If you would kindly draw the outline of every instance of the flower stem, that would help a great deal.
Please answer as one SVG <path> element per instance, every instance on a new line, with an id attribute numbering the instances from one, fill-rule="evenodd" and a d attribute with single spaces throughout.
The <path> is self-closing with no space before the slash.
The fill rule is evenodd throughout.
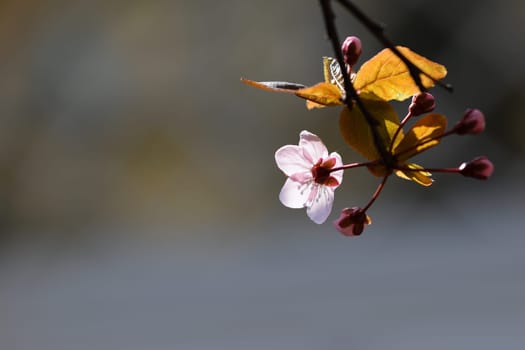
<path id="1" fill-rule="evenodd" d="M 407 167 L 396 167 L 397 170 L 407 171 L 418 172 L 432 172 L 451 173 L 459 173 L 461 169 L 457 168 L 419 168 L 415 169 Z"/>
<path id="2" fill-rule="evenodd" d="M 399 135 L 401 131 L 404 126 L 412 116 L 412 113 L 409 111 L 405 117 L 403 119 L 399 125 L 393 136 L 389 146 L 389 153 L 392 153 L 394 144 L 396 139 Z"/>
<path id="3" fill-rule="evenodd" d="M 330 172 L 334 172 L 337 171 L 350 169 L 360 167 L 368 166 L 372 165 L 377 164 L 377 161 L 370 161 L 372 162 L 355 163 L 351 163 L 343 165 L 339 167 L 337 167 L 330 169 Z"/>
<path id="4" fill-rule="evenodd" d="M 385 186 L 387 180 L 389 176 L 388 174 L 387 176 L 383 177 L 383 179 L 376 189 L 376 190 L 372 196 L 371 200 L 368 203 L 363 209 L 363 212 L 366 212 L 372 205 L 379 196 L 379 195 Z"/>

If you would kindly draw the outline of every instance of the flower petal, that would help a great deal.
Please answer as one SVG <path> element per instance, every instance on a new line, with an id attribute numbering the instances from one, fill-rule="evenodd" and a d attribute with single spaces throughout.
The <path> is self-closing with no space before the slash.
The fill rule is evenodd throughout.
<path id="1" fill-rule="evenodd" d="M 301 172 L 295 173 L 289 176 L 289 178 L 293 181 L 297 182 L 300 184 L 304 184 L 308 182 L 313 180 L 313 176 L 311 171 L 307 171 L 309 172 Z"/>
<path id="2" fill-rule="evenodd" d="M 300 135 L 299 147 L 302 147 L 304 152 L 304 156 L 311 161 L 311 165 L 315 164 L 319 159 L 323 158 L 327 158 L 328 154 L 328 150 L 320 138 L 316 135 L 305 130 L 303 130 Z"/>
<path id="3" fill-rule="evenodd" d="M 296 209 L 305 207 L 307 201 L 310 194 L 310 184 L 306 184 L 298 182 L 288 178 L 283 186 L 279 195 L 279 198 L 282 204 L 287 207 Z"/>
<path id="4" fill-rule="evenodd" d="M 311 161 L 305 158 L 304 153 L 302 147 L 294 145 L 285 145 L 277 150 L 275 154 L 275 160 L 279 169 L 285 173 L 285 175 L 290 176 L 294 174 L 299 173 L 310 172 L 313 165 Z"/>
<path id="5" fill-rule="evenodd" d="M 333 188 L 328 187 L 324 186 L 319 186 L 316 198 L 315 197 L 311 205 L 307 209 L 307 214 L 311 220 L 318 224 L 321 224 L 325 222 L 331 212 L 334 199 L 334 192 Z"/>
<path id="6" fill-rule="evenodd" d="M 341 156 L 336 152 L 332 152 L 329 156 L 331 158 L 335 158 L 336 162 L 333 168 L 337 168 L 342 166 L 343 164 Z M 344 171 L 340 170 L 341 171 L 335 171 L 329 174 L 333 177 L 338 181 L 339 185 L 333 187 L 333 189 L 337 188 L 341 183 L 343 179 L 343 175 Z"/>

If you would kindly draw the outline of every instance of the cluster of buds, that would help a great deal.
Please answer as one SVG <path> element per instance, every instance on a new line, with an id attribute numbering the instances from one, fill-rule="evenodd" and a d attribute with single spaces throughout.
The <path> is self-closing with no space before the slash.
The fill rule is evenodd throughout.
<path id="1" fill-rule="evenodd" d="M 446 75 L 445 67 L 416 54 L 407 48 L 397 47 L 398 51 L 424 65 L 430 72 L 426 80 L 416 83 L 405 65 L 387 48 L 362 65 L 358 72 L 354 72 L 354 67 L 362 52 L 362 46 L 359 38 L 351 36 L 346 38 L 341 47 L 344 69 L 334 59 L 324 58 L 325 82 L 309 87 L 300 84 L 281 82 L 259 82 L 244 80 L 247 84 L 267 90 L 292 93 L 307 100 L 308 109 L 329 106 L 344 105 L 340 114 L 339 125 L 342 135 L 347 144 L 368 160 L 364 162 L 344 164 L 340 155 L 335 152 L 329 154 L 326 147 L 318 136 L 308 131 L 301 131 L 299 145 L 285 145 L 275 152 L 276 165 L 288 176 L 279 196 L 282 203 L 289 208 L 306 208 L 307 215 L 317 224 L 325 223 L 332 209 L 335 190 L 342 184 L 344 171 L 359 167 L 366 167 L 373 175 L 383 178 L 367 204 L 361 207 L 356 206 L 343 209 L 339 218 L 333 222 L 336 229 L 346 236 L 359 236 L 372 221 L 367 213 L 382 191 L 388 178 L 393 174 L 423 186 L 429 186 L 433 184 L 432 173 L 457 173 L 467 177 L 483 180 L 489 179 L 495 168 L 487 157 L 481 156 L 452 168 L 429 168 L 410 162 L 412 157 L 439 144 L 444 138 L 453 135 L 474 135 L 482 133 L 485 128 L 485 117 L 479 109 L 467 109 L 457 123 L 447 131 L 447 117 L 434 112 L 436 105 L 435 97 L 427 91 L 421 91 L 421 86 L 427 88 Z M 401 121 L 394 109 L 389 103 L 390 99 L 401 101 L 412 97 L 405 116 Z M 351 81 L 357 96 L 355 100 L 347 101 L 344 81 Z M 403 129 L 412 119 L 416 119 L 408 130 Z"/>
<path id="2" fill-rule="evenodd" d="M 427 184 L 423 182 L 419 182 L 415 173 L 424 176 L 430 176 L 430 172 L 458 173 L 464 176 L 482 180 L 486 180 L 491 177 L 494 170 L 494 165 L 486 156 L 479 156 L 468 162 L 464 162 L 457 167 L 451 168 L 425 168 L 417 166 L 407 167 L 399 164 L 399 157 L 394 155 L 394 159 L 380 184 L 370 200 L 363 208 L 355 207 L 343 209 L 339 218 L 334 221 L 334 225 L 339 232 L 346 236 L 357 236 L 361 234 L 366 226 L 370 224 L 372 219 L 365 213 L 377 198 L 384 186 L 386 180 L 391 173 L 397 173 L 400 177 L 415 181 L 426 186 Z M 433 137 L 421 139 L 409 148 L 416 149 L 421 146 L 424 150 L 425 144 L 441 141 L 444 137 L 455 134 L 458 135 L 465 135 L 469 134 L 473 135 L 482 133 L 485 128 L 485 118 L 482 112 L 477 109 L 467 109 L 461 118 L 450 131 L 439 133 Z M 407 116 L 400 124 L 394 135 L 398 135 L 404 125 L 410 118 L 433 111 L 435 107 L 435 101 L 433 96 L 429 92 L 425 92 L 413 96 L 412 102 L 409 107 Z M 341 168 L 352 168 L 360 166 L 369 166 L 371 163 L 356 163 L 342 166 Z M 400 176 L 407 170 L 412 172 L 413 177 L 407 176 L 407 172 Z M 374 163 L 382 163 L 381 159 Z"/>
<path id="3" fill-rule="evenodd" d="M 399 151 L 392 147 L 403 126 L 413 117 L 433 111 L 435 105 L 433 96 L 426 92 L 414 96 L 407 115 L 396 129 L 390 145 L 390 157 L 388 163 L 380 158 L 368 162 L 343 164 L 341 157 L 336 151 L 328 155 L 328 150 L 319 137 L 307 131 L 301 131 L 299 145 L 286 145 L 277 150 L 275 157 L 277 165 L 288 177 L 279 197 L 284 205 L 291 208 L 306 208 L 308 216 L 315 222 L 319 224 L 323 223 L 331 212 L 335 189 L 340 186 L 343 179 L 343 171 L 358 167 L 366 167 L 383 175 L 383 180 L 367 204 L 363 207 L 343 208 L 340 217 L 333 222 L 337 230 L 346 236 L 360 236 L 365 227 L 371 223 L 371 218 L 367 215 L 367 211 L 378 197 L 390 175 L 394 173 L 405 179 L 412 180 L 424 186 L 430 186 L 433 181 L 430 177 L 432 172 L 456 173 L 477 179 L 486 180 L 492 175 L 494 167 L 490 160 L 483 156 L 477 157 L 454 168 L 426 168 L 406 162 L 407 154 L 414 155 L 441 141 L 444 137 L 454 134 L 461 135 L 481 133 L 485 127 L 485 119 L 483 113 L 476 109 L 468 109 L 452 129 L 446 132 L 439 132 L 429 137 L 415 138 Z M 429 125 L 428 129 L 440 127 L 440 122 Z"/>

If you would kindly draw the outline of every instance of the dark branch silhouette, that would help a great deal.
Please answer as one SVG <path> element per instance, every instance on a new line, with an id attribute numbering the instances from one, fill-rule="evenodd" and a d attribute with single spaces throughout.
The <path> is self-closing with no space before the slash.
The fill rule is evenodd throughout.
<path id="1" fill-rule="evenodd" d="M 338 0 L 336 1 L 345 8 L 365 26 L 385 47 L 389 49 L 406 65 L 413 80 L 421 92 L 425 92 L 426 90 L 422 83 L 420 75 L 424 75 L 434 81 L 435 84 L 451 92 L 453 89 L 450 84 L 445 84 L 435 79 L 412 63 L 409 59 L 407 59 L 385 35 L 383 26 L 375 22 L 370 18 L 349 0 Z"/>
<path id="2" fill-rule="evenodd" d="M 350 110 L 353 109 L 353 101 L 355 101 L 370 126 L 374 144 L 381 157 L 382 161 L 386 164 L 389 164 L 391 158 L 389 152 L 382 143 L 378 130 L 379 124 L 373 117 L 364 105 L 353 85 L 346 69 L 344 69 L 345 65 L 338 36 L 337 30 L 335 24 L 335 17 L 331 5 L 330 0 L 320 0 L 324 20 L 328 37 L 332 44 L 336 59 L 341 69 L 344 84 L 345 94 L 345 104 Z"/>

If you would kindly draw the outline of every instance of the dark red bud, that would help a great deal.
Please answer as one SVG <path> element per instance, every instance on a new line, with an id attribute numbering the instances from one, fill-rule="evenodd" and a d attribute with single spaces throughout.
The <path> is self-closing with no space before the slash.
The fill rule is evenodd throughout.
<path id="1" fill-rule="evenodd" d="M 494 166 L 492 162 L 485 156 L 481 156 L 474 159 L 469 162 L 462 163 L 459 168 L 460 172 L 463 176 L 477 178 L 475 179 L 487 180 L 492 174 L 494 170 Z"/>
<path id="2" fill-rule="evenodd" d="M 334 225 L 339 232 L 346 236 L 359 236 L 363 231 L 366 225 L 371 224 L 371 220 L 369 216 L 361 208 L 355 207 L 343 209 L 339 218 L 333 222 Z"/>
<path id="3" fill-rule="evenodd" d="M 469 134 L 478 134 L 484 131 L 485 127 L 485 119 L 483 114 L 480 110 L 476 109 L 467 109 L 464 114 L 461 120 L 455 125 L 454 129 L 456 133 L 460 135 Z"/>
<path id="4" fill-rule="evenodd" d="M 423 92 L 413 96 L 412 101 L 409 107 L 409 112 L 413 115 L 411 116 L 416 116 L 433 111 L 435 108 L 435 100 L 432 94 L 427 92 Z"/>
<path id="5" fill-rule="evenodd" d="M 352 67 L 358 60 L 362 52 L 362 48 L 360 39 L 354 36 L 350 36 L 346 38 L 341 47 L 345 63 Z"/>

